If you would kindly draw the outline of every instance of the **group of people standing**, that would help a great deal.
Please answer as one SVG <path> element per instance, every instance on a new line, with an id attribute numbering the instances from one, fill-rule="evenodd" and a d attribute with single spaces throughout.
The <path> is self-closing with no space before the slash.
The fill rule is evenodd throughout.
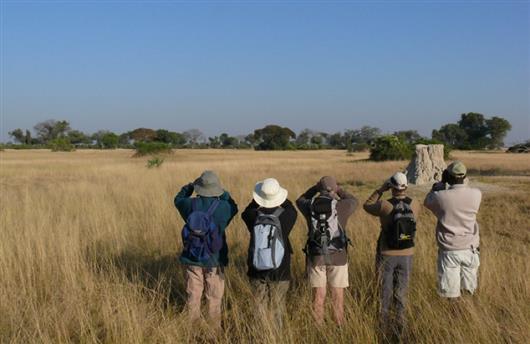
<path id="1" fill-rule="evenodd" d="M 185 222 L 182 232 L 183 250 L 179 260 L 185 266 L 187 309 L 191 321 L 199 318 L 202 294 L 207 298 L 211 324 L 216 327 L 221 326 L 221 305 L 224 292 L 224 269 L 228 263 L 228 248 L 225 235 L 227 226 L 238 212 L 237 205 L 228 192 L 223 189 L 217 175 L 211 171 L 205 171 L 199 178 L 183 187 L 175 198 L 174 203 Z M 327 288 L 330 290 L 334 320 L 339 325 L 344 324 L 344 291 L 348 286 L 348 247 L 350 242 L 346 229 L 348 220 L 358 206 L 358 201 L 352 194 L 341 188 L 332 176 L 324 176 L 296 200 L 296 206 L 307 222 L 307 240 L 304 248 L 308 280 L 313 292 L 313 315 L 317 324 L 323 324 Z M 288 192 L 272 177 L 256 183 L 252 199 L 241 215 L 250 235 L 247 261 L 248 275 L 255 300 L 257 313 L 263 316 L 270 316 L 279 329 L 282 325 L 282 320 L 286 313 L 286 299 L 291 278 L 291 257 L 293 250 L 289 237 L 297 219 L 298 212 L 288 197 Z M 406 174 L 397 172 L 370 195 L 363 207 L 366 212 L 380 219 L 380 231 L 376 253 L 376 270 L 379 283 L 381 304 L 380 323 L 383 335 L 400 337 L 404 327 L 406 298 L 412 268 L 417 218 L 422 208 L 419 202 L 407 195 L 408 184 Z M 437 217 L 436 236 L 438 247 L 438 292 L 443 298 L 459 298 L 462 289 L 471 295 L 476 291 L 479 262 L 479 230 L 476 217 L 481 201 L 481 191 L 466 184 L 466 168 L 462 162 L 455 161 L 444 171 L 441 182 L 435 183 L 422 204 Z M 389 198 L 382 197 L 388 191 L 392 191 Z"/>

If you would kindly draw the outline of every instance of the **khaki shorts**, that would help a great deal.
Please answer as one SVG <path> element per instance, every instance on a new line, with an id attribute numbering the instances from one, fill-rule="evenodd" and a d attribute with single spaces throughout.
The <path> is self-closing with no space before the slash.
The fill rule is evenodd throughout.
<path id="1" fill-rule="evenodd" d="M 348 275 L 348 264 L 340 266 L 327 266 L 325 265 L 313 266 L 308 262 L 307 266 L 307 270 L 309 278 L 310 286 L 313 288 L 325 288 L 328 283 L 331 287 L 338 288 L 345 288 L 349 286 Z"/>
<path id="2" fill-rule="evenodd" d="M 475 292 L 478 282 L 478 271 L 480 264 L 480 259 L 478 250 L 469 250 L 447 251 L 439 250 L 438 257 L 438 292 L 442 297 L 455 298 L 461 296 L 461 290 L 465 290 L 471 294 Z"/>

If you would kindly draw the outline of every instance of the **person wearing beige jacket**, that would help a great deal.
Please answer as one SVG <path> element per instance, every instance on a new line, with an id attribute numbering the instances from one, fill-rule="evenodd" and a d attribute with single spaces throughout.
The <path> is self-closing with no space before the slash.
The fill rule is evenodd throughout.
<path id="1" fill-rule="evenodd" d="M 478 269 L 480 264 L 479 249 L 479 226 L 476 218 L 481 204 L 482 195 L 480 189 L 469 187 L 466 182 L 467 169 L 461 161 L 454 161 L 444 172 L 444 177 L 442 182 L 434 184 L 432 189 L 425 198 L 424 205 L 437 217 L 436 236 L 438 247 L 438 292 L 443 297 L 455 299 L 461 296 L 461 289 L 473 295 L 478 285 Z"/>
<path id="2" fill-rule="evenodd" d="M 398 171 L 368 198 L 364 204 L 364 210 L 370 214 L 379 217 L 381 229 L 377 245 L 376 262 L 376 269 L 380 285 L 381 309 L 380 320 L 382 336 L 400 337 L 405 323 L 405 312 L 406 298 L 412 267 L 412 260 L 414 251 L 413 234 L 411 238 L 404 240 L 406 244 L 397 245 L 393 239 L 396 228 L 395 224 L 397 218 L 404 217 L 412 224 L 412 228 L 415 232 L 415 224 L 421 209 L 419 202 L 406 196 L 408 184 L 406 175 Z M 383 194 L 388 190 L 392 190 L 392 197 L 388 199 L 383 199 Z M 394 311 L 390 312 L 393 306 Z"/>

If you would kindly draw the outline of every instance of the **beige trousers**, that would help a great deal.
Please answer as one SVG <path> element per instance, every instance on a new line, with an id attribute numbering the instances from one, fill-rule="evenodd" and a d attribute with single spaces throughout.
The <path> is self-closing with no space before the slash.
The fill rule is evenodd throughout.
<path id="1" fill-rule="evenodd" d="M 187 265 L 185 273 L 186 282 L 187 304 L 187 309 L 190 320 L 195 320 L 199 318 L 201 314 L 200 310 L 203 291 L 207 300 L 209 317 L 212 325 L 219 328 L 221 324 L 221 309 L 222 299 L 224 292 L 224 275 L 222 267 L 209 268 L 205 268 L 197 266 Z"/>

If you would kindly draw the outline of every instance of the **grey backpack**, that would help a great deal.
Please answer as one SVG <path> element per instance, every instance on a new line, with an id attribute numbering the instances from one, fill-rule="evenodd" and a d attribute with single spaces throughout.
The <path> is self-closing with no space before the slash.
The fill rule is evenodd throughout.
<path id="1" fill-rule="evenodd" d="M 256 270 L 268 270 L 275 269 L 279 267 L 283 259 L 285 251 L 285 246 L 282 234 L 282 230 L 279 216 L 283 213 L 284 209 L 279 207 L 271 214 L 266 214 L 258 209 L 257 216 L 253 229 L 253 239 L 251 243 L 252 261 L 253 265 Z"/>

